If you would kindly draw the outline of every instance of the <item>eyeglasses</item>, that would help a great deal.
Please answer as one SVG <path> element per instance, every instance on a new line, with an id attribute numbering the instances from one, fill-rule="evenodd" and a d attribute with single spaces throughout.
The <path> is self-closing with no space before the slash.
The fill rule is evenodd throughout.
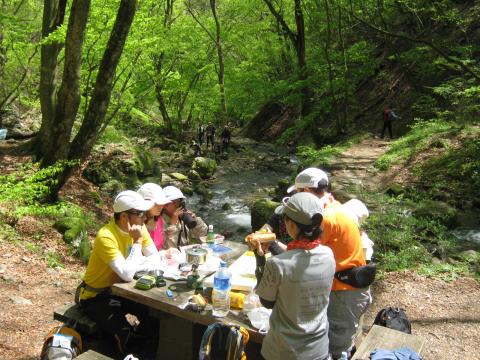
<path id="1" fill-rule="evenodd" d="M 130 210 L 126 212 L 128 213 L 128 214 L 137 216 L 142 217 L 146 214 L 145 213 L 144 211 L 140 211 Z"/>

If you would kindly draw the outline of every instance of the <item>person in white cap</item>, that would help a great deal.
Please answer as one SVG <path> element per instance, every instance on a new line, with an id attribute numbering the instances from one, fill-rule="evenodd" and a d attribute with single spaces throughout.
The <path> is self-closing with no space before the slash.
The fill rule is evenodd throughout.
<path id="1" fill-rule="evenodd" d="M 351 215 L 357 224 L 360 230 L 364 254 L 367 263 L 372 262 L 373 252 L 373 248 L 374 242 L 370 239 L 368 235 L 362 228 L 362 224 L 365 219 L 369 217 L 369 211 L 365 204 L 361 201 L 357 199 L 352 199 L 341 205 L 351 214 Z"/>
<path id="2" fill-rule="evenodd" d="M 335 262 L 332 251 L 328 247 L 321 245 L 322 204 L 316 196 L 303 192 L 283 199 L 283 203 L 275 212 L 282 217 L 289 235 L 294 240 L 289 243 L 286 251 L 265 261 L 263 253 L 258 251 L 258 244 L 250 244 L 257 252 L 257 259 L 263 259 L 264 269 L 257 272 L 258 286 L 256 291 L 263 306 L 273 309 L 270 319 L 270 329 L 262 344 L 261 354 L 266 359 L 309 359 L 329 360 L 328 329 L 327 311 L 330 291 L 335 270 Z M 252 242 L 253 238 L 247 237 L 247 241 Z"/>
<path id="3" fill-rule="evenodd" d="M 289 188 L 287 192 L 310 193 L 318 198 L 324 211 L 323 217 L 321 242 L 333 251 L 336 263 L 336 272 L 342 271 L 367 265 L 363 251 L 361 238 L 357 223 L 351 215 L 328 191 L 329 180 L 325 172 L 316 168 L 307 168 L 298 174 L 295 180 L 295 185 Z M 366 310 L 371 302 L 369 286 L 357 287 L 334 278 L 332 286 L 328 311 L 328 316 L 330 324 L 329 331 L 329 346 L 333 359 L 339 358 L 343 352 L 352 353 L 354 349 L 354 340 L 361 316 Z M 282 242 L 289 242 L 285 234 L 285 228 L 282 224 L 281 217 L 276 211 L 263 228 L 275 232 L 280 241 L 270 243 L 269 249 L 273 255 L 281 253 L 286 247 Z"/>
<path id="4" fill-rule="evenodd" d="M 98 231 L 83 280 L 77 289 L 76 300 L 88 316 L 95 320 L 106 333 L 113 337 L 119 351 L 125 354 L 127 343 L 133 333 L 133 327 L 126 321 L 125 314 L 130 313 L 136 315 L 142 324 L 147 317 L 147 309 L 125 299 L 113 296 L 110 291 L 110 287 L 115 283 L 124 281 L 128 282 L 133 280 L 135 272 L 143 270 L 142 265 L 145 261 L 145 257 L 158 252 L 144 224 L 145 214 L 154 205 L 153 201 L 145 200 L 138 192 L 127 190 L 119 193 L 115 199 L 113 205 L 114 215 L 111 221 Z"/>
<path id="5" fill-rule="evenodd" d="M 145 183 L 136 191 L 146 200 L 150 200 L 154 202 L 154 206 L 146 212 L 145 224 L 150 235 L 157 249 L 158 250 L 162 250 L 164 242 L 163 233 L 163 218 L 160 216 L 165 205 L 171 202 L 169 201 L 165 195 L 163 189 L 159 185 L 152 183 Z"/>
<path id="6" fill-rule="evenodd" d="M 186 199 L 181 190 L 174 186 L 168 186 L 163 189 L 166 198 L 171 202 L 164 206 L 162 216 L 165 223 L 164 228 L 164 249 L 177 248 L 190 244 L 193 239 L 198 239 L 202 236 L 206 236 L 208 229 L 208 227 L 203 220 L 190 210 L 186 210 L 185 203 Z"/>

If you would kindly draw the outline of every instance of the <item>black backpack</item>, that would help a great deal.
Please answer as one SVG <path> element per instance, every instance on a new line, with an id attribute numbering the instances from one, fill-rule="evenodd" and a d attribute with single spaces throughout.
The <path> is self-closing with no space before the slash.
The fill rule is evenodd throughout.
<path id="1" fill-rule="evenodd" d="M 379 311 L 376 316 L 373 324 L 382 326 L 399 331 L 409 334 L 411 334 L 411 324 L 406 314 L 404 309 L 400 308 L 387 307 Z"/>

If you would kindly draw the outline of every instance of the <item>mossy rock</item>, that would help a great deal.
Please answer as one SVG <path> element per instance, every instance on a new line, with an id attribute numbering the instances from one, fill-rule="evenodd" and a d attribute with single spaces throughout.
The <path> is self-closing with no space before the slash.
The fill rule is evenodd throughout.
<path id="1" fill-rule="evenodd" d="M 182 182 L 188 181 L 188 177 L 187 176 L 177 172 L 175 172 L 170 174 L 169 173 L 170 177 L 171 177 Z"/>
<path id="2" fill-rule="evenodd" d="M 183 187 L 179 187 L 184 195 L 189 196 L 193 195 L 194 194 L 194 190 L 191 187 L 187 186 L 181 186 Z"/>
<path id="3" fill-rule="evenodd" d="M 53 223 L 53 227 L 62 234 L 65 234 L 68 230 L 78 228 L 86 228 L 86 225 L 84 219 L 77 217 L 65 217 Z"/>
<path id="4" fill-rule="evenodd" d="M 202 179 L 208 179 L 213 176 L 217 167 L 217 163 L 214 159 L 203 157 L 197 157 L 193 160 L 192 169 L 198 172 Z"/>
<path id="5" fill-rule="evenodd" d="M 199 183 L 194 186 L 194 191 L 202 197 L 203 202 L 207 202 L 212 199 L 213 195 L 214 194 L 210 191 L 208 189 L 204 183 Z"/>
<path id="6" fill-rule="evenodd" d="M 413 215 L 420 218 L 426 218 L 438 220 L 441 223 L 451 229 L 455 228 L 458 224 L 458 210 L 448 204 L 444 202 L 432 200 L 426 200 L 416 204 L 412 204 L 413 209 L 412 210 Z"/>
<path id="7" fill-rule="evenodd" d="M 291 181 L 287 178 L 286 178 L 279 180 L 275 189 L 274 188 L 273 196 L 273 200 L 276 201 L 281 201 L 281 200 L 287 193 L 287 189 L 292 185 Z"/>
<path id="8" fill-rule="evenodd" d="M 389 185 L 389 187 L 385 190 L 385 194 L 386 194 L 392 197 L 397 197 L 405 193 L 405 189 L 399 184 L 395 183 L 393 183 Z"/>
<path id="9" fill-rule="evenodd" d="M 187 174 L 189 179 L 194 182 L 197 182 L 202 180 L 202 179 L 199 173 L 196 171 L 192 169 L 190 169 Z"/>
<path id="10" fill-rule="evenodd" d="M 232 210 L 232 207 L 230 203 L 224 203 L 221 208 L 225 211 Z"/>
<path id="11" fill-rule="evenodd" d="M 253 230 L 257 230 L 267 222 L 273 213 L 275 209 L 280 203 L 272 201 L 268 199 L 259 199 L 253 203 L 250 209 L 251 211 L 251 225 Z"/>

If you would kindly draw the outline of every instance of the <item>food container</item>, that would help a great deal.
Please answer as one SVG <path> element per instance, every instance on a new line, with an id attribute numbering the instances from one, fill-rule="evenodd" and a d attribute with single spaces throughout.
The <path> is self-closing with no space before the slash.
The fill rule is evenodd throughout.
<path id="1" fill-rule="evenodd" d="M 187 262 L 191 264 L 201 265 L 205 263 L 208 252 L 207 250 L 201 247 L 197 246 L 196 246 L 186 250 Z"/>

